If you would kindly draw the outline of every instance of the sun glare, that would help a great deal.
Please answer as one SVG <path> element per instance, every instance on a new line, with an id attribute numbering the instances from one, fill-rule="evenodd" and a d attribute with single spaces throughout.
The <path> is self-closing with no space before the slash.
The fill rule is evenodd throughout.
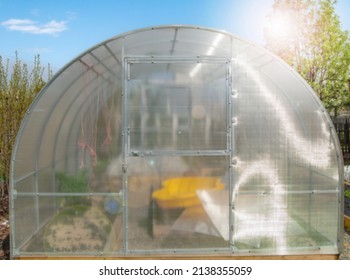
<path id="1" fill-rule="evenodd" d="M 268 19 L 266 28 L 269 35 L 270 36 L 276 39 L 281 39 L 291 35 L 293 32 L 293 27 L 294 25 L 291 19 L 287 14 L 279 13 L 272 16 Z"/>

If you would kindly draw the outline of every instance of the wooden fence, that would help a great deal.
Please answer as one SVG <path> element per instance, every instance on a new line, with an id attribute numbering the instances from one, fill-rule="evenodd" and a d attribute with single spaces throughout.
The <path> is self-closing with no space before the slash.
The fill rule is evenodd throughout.
<path id="1" fill-rule="evenodd" d="M 348 117 L 341 117 L 333 118 L 332 120 L 339 139 L 340 144 L 343 152 L 344 160 L 350 160 L 350 116 L 346 116 Z"/>

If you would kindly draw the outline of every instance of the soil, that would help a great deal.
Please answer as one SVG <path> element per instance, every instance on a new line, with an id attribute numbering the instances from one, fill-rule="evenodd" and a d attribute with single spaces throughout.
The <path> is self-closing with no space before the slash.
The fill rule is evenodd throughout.
<path id="1" fill-rule="evenodd" d="M 79 251 L 90 250 L 94 251 L 101 250 L 106 240 L 109 229 L 111 226 L 107 217 L 97 207 L 75 206 L 71 206 L 60 212 L 45 228 L 44 239 L 44 243 L 47 247 L 46 250 L 52 250 L 60 252 Z M 74 235 L 70 234 L 74 231 Z"/>
<path id="2" fill-rule="evenodd" d="M 9 257 L 9 252 L 4 252 L 1 245 L 2 245 L 5 239 L 9 236 L 8 209 L 9 209 L 8 204 L 8 197 L 6 196 L 2 198 L 0 198 L 0 260 L 8 259 Z M 4 247 L 8 247 L 6 246 L 4 246 Z"/>

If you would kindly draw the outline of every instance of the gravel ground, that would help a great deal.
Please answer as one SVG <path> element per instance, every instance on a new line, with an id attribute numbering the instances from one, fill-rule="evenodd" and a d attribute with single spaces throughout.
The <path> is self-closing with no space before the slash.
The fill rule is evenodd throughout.
<path id="1" fill-rule="evenodd" d="M 344 231 L 343 247 L 343 251 L 341 255 L 340 253 L 339 259 L 342 260 L 350 260 L 350 237 L 349 232 Z"/>

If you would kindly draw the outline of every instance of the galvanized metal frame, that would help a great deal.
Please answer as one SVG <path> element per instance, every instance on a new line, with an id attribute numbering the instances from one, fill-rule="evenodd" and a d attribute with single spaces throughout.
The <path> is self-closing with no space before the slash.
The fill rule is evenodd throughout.
<path id="1" fill-rule="evenodd" d="M 190 251 L 195 252 L 191 249 L 155 249 L 151 251 L 147 250 L 130 250 L 128 247 L 128 211 L 127 202 L 128 184 L 127 180 L 128 166 L 128 157 L 166 156 L 227 156 L 231 162 L 232 154 L 231 142 L 232 128 L 231 96 L 230 96 L 232 79 L 231 78 L 231 62 L 230 58 L 224 57 L 205 57 L 201 56 L 187 57 L 148 56 L 125 56 L 123 60 L 124 62 L 123 97 L 123 108 L 124 110 L 122 114 L 123 124 L 123 130 L 124 142 L 123 146 L 125 150 L 123 154 L 123 183 L 124 201 L 125 205 L 124 210 L 124 238 L 123 242 L 124 254 L 147 253 L 187 253 Z M 192 150 L 156 151 L 132 151 L 130 145 L 130 132 L 127 105 L 127 97 L 129 93 L 128 83 L 130 80 L 130 65 L 140 63 L 159 64 L 188 63 L 192 64 L 201 63 L 213 63 L 222 65 L 225 64 L 226 69 L 225 78 L 224 76 L 226 90 L 225 94 L 226 104 L 226 132 L 227 136 L 226 148 L 223 150 Z M 222 248 L 198 249 L 194 250 L 197 252 L 209 252 L 213 253 L 221 251 L 226 252 L 228 251 L 233 252 L 229 245 L 226 249 Z M 229 175 L 229 184 L 231 187 L 231 179 Z M 231 218 L 228 224 L 232 223 Z M 229 166 L 227 168 L 229 171 Z"/>

